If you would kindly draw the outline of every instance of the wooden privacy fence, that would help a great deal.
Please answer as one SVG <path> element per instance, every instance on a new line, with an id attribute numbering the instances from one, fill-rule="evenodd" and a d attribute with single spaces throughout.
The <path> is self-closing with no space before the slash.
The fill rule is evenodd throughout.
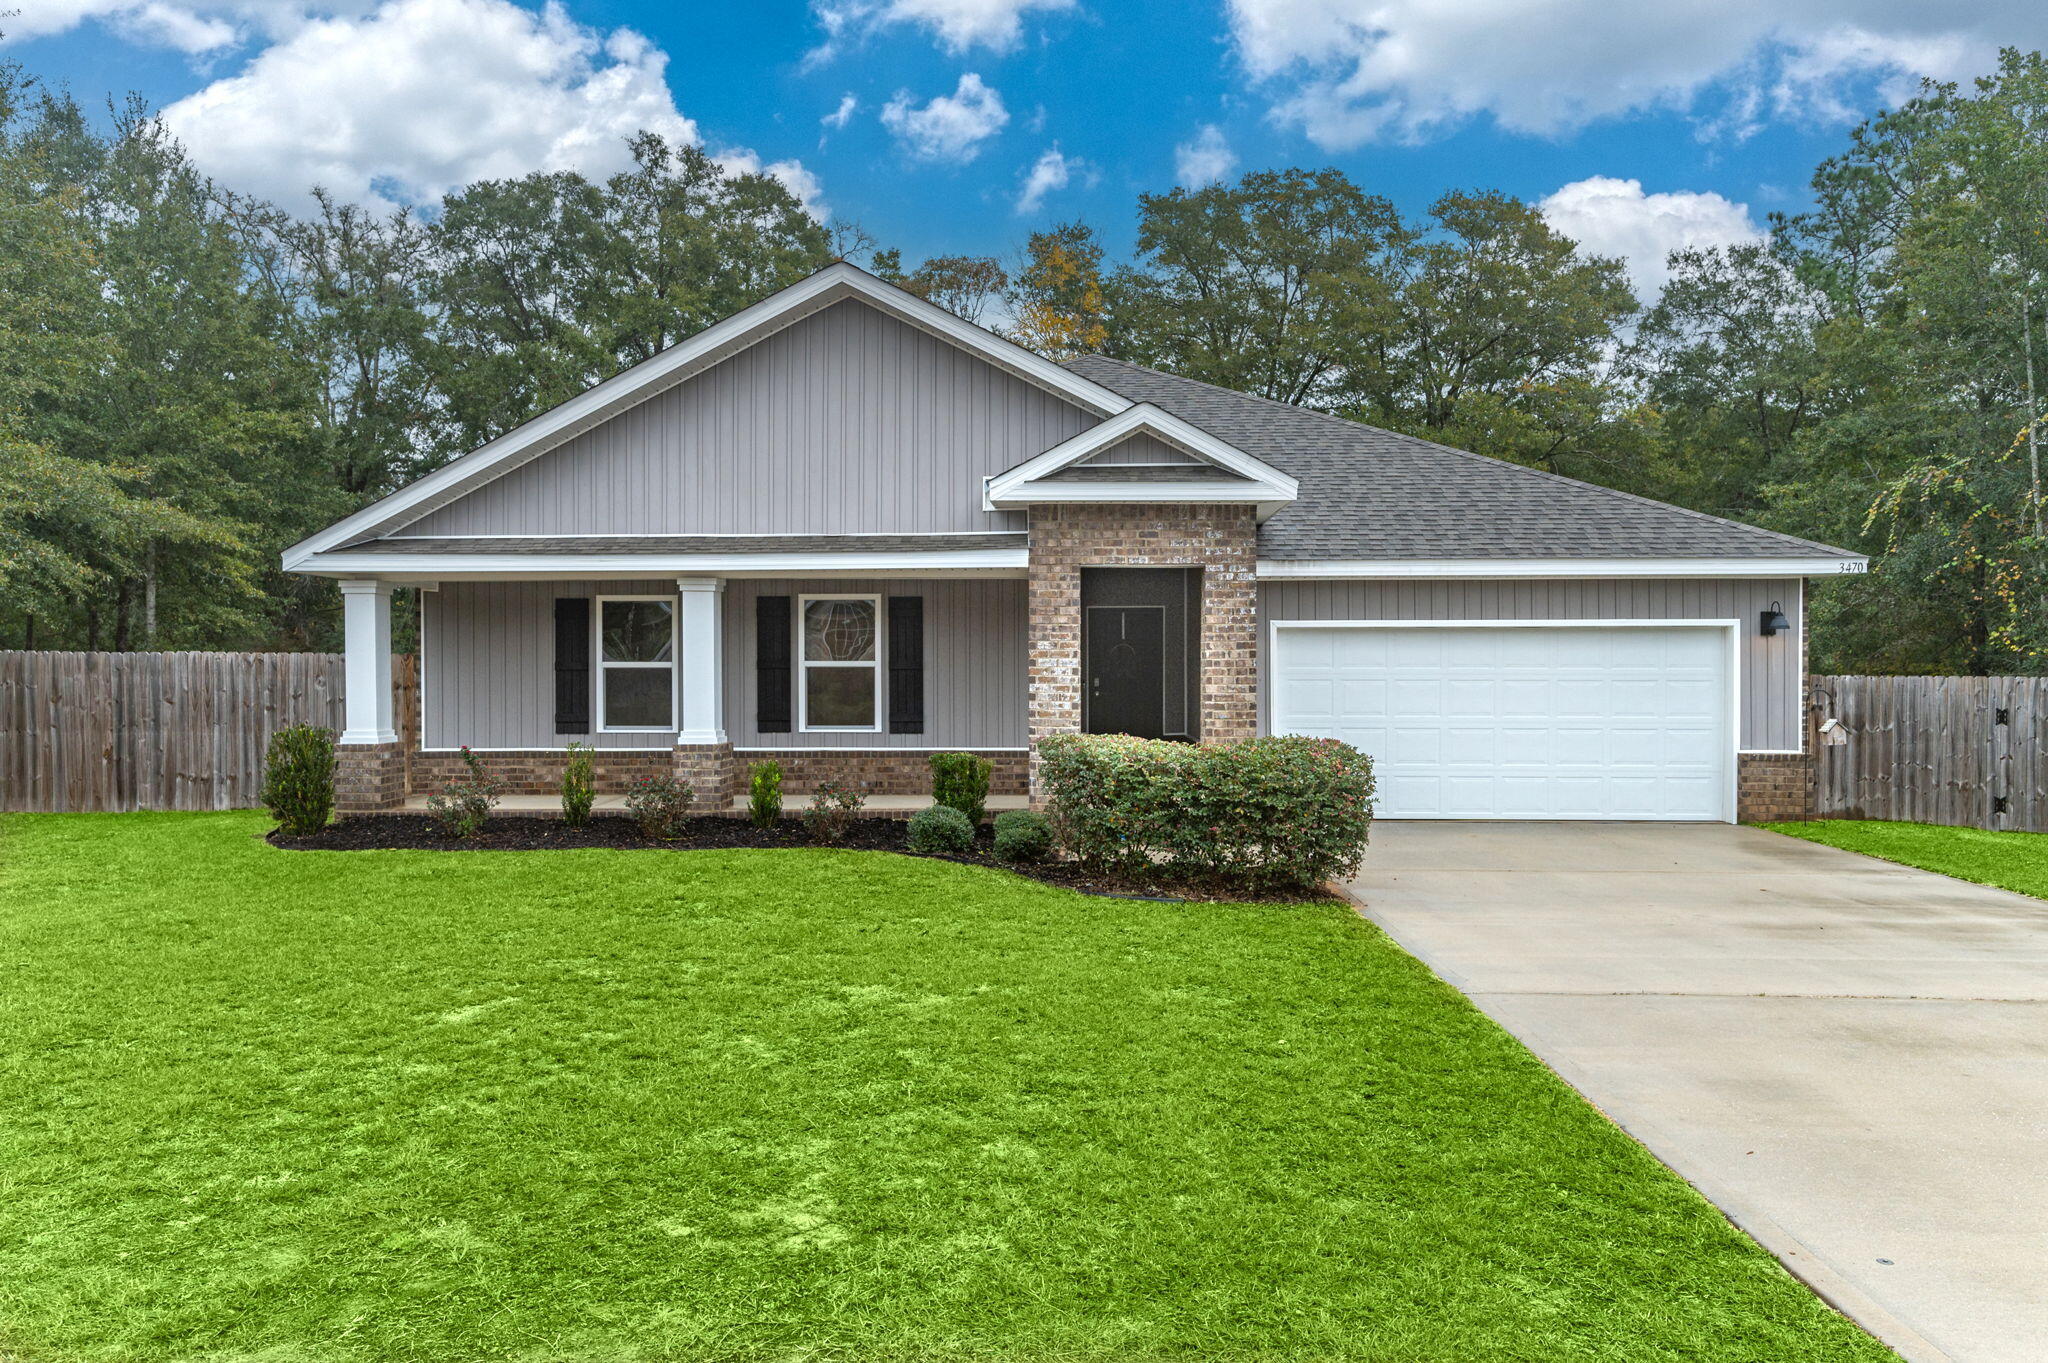
<path id="1" fill-rule="evenodd" d="M 1943 677 L 1815 676 L 1811 680 L 1815 734 L 1828 717 L 1840 721 L 1846 743 L 1819 741 L 1816 808 L 1819 817 L 1901 820 L 1999 830 L 2048 831 L 2048 677 Z"/>
<path id="2" fill-rule="evenodd" d="M 340 731 L 343 726 L 344 658 L 336 653 L 148 653 L 0 651 L 0 811 L 210 810 L 258 805 L 264 756 L 270 736 L 281 727 L 304 722 Z"/>

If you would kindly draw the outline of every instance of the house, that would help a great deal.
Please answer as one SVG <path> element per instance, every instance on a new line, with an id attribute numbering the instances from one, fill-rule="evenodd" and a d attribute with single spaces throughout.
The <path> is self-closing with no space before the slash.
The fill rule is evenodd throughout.
<path id="1" fill-rule="evenodd" d="M 597 748 L 600 789 L 673 769 L 709 808 L 728 804 L 751 761 L 778 758 L 793 790 L 836 777 L 885 794 L 928 791 L 927 752 L 969 750 L 993 759 L 997 793 L 1028 793 L 1036 739 L 1074 729 L 1223 742 L 1270 731 L 1337 735 L 1376 758 L 1383 817 L 1734 820 L 1798 813 L 1811 779 L 1804 713 L 1805 578 L 1865 570 L 1855 554 L 1097 356 L 1054 363 L 840 262 L 614 377 L 289 549 L 286 569 L 341 579 L 348 678 L 340 767 L 343 809 L 384 809 L 447 780 L 461 745 L 491 756 L 522 790 L 555 790 L 570 741 Z M 399 749 L 390 675 L 390 593 L 421 589 L 418 746 L 409 763 Z"/>

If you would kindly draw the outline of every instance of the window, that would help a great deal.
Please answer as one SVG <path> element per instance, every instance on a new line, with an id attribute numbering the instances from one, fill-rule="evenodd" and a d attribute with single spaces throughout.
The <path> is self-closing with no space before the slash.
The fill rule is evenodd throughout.
<path id="1" fill-rule="evenodd" d="M 605 731 L 675 729 L 675 602 L 666 598 L 599 598 L 597 616 L 600 727 Z"/>
<path id="2" fill-rule="evenodd" d="M 873 731 L 878 728 L 879 656 L 879 597 L 806 597 L 801 598 L 799 633 L 801 728 L 807 730 Z"/>

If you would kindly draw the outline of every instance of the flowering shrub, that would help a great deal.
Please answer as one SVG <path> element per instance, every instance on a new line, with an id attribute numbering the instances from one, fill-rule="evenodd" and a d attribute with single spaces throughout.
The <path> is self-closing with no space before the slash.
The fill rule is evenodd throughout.
<path id="1" fill-rule="evenodd" d="M 625 807 L 644 835 L 652 839 L 669 840 L 677 835 L 694 797 L 692 788 L 677 782 L 670 774 L 642 776 L 630 784 L 624 801 Z"/>
<path id="2" fill-rule="evenodd" d="M 429 814 L 445 835 L 458 838 L 471 837 L 482 831 L 503 790 L 503 783 L 490 776 L 470 747 L 464 744 L 459 751 L 467 773 L 463 778 L 449 784 L 442 793 L 430 796 L 428 800 Z"/>
<path id="3" fill-rule="evenodd" d="M 807 832 L 814 842 L 835 843 L 843 841 L 855 816 L 865 803 L 865 796 L 856 788 L 847 784 L 828 780 L 818 784 L 814 789 L 811 801 L 804 817 Z"/>
<path id="4" fill-rule="evenodd" d="M 1066 734 L 1042 739 L 1037 750 L 1055 836 L 1070 855 L 1105 870 L 1201 879 L 1219 878 L 1259 891 L 1310 886 L 1356 873 L 1368 838 L 1374 788 L 1370 759 L 1340 741 L 1289 736 L 1262 738 L 1228 745 L 1202 746 L 1125 737 Z"/>

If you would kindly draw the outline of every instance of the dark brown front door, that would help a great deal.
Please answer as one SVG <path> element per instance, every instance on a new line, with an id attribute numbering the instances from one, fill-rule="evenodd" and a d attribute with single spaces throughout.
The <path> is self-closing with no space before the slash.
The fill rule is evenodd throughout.
<path id="1" fill-rule="evenodd" d="M 1163 731 L 1163 610 L 1157 607 L 1092 607 L 1087 613 L 1087 732 L 1119 733 L 1148 738 L 1159 738 Z"/>

